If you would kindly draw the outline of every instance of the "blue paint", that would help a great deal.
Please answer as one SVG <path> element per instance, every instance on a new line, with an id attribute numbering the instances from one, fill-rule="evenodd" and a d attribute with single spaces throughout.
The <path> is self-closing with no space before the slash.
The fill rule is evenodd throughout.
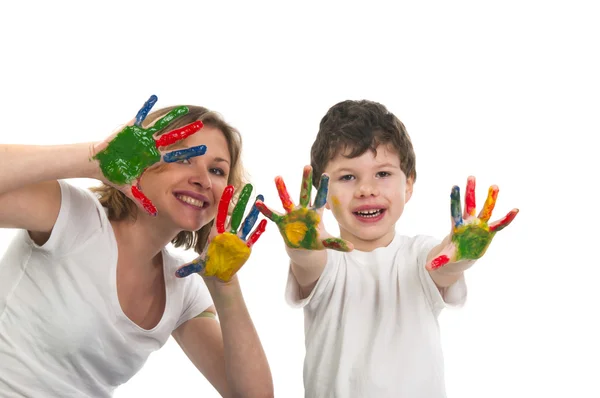
<path id="1" fill-rule="evenodd" d="M 207 147 L 205 145 L 197 146 L 180 150 L 176 150 L 168 153 L 163 156 L 164 162 L 169 163 L 185 160 L 189 159 L 193 157 L 204 155 L 206 152 Z"/>
<path id="2" fill-rule="evenodd" d="M 254 226 L 258 218 L 260 212 L 259 211 L 255 204 L 254 204 L 251 209 L 243 224 L 241 232 L 242 233 L 241 238 L 242 240 L 246 241 L 247 236 L 250 232 Z M 264 202 L 264 196 L 260 194 L 256 198 L 255 203 L 257 199 Z"/>
<path id="3" fill-rule="evenodd" d="M 329 176 L 325 175 L 322 175 L 321 178 L 317 194 L 314 203 L 314 207 L 315 209 L 319 209 L 325 205 L 327 199 L 329 179 Z"/>
<path id="4" fill-rule="evenodd" d="M 156 95 L 152 95 L 149 99 L 142 107 L 138 112 L 136 116 L 136 120 L 135 125 L 140 127 L 142 123 L 145 119 L 152 108 L 156 103 L 158 99 Z"/>
<path id="5" fill-rule="evenodd" d="M 188 265 L 181 268 L 176 271 L 176 276 L 180 278 L 183 278 L 195 273 L 198 273 L 204 270 L 205 266 L 205 261 L 198 258 L 192 262 Z"/>
<path id="6" fill-rule="evenodd" d="M 457 186 L 453 186 L 451 193 L 451 215 L 454 222 L 455 228 L 463 224 L 462 212 L 460 198 L 460 188 Z"/>

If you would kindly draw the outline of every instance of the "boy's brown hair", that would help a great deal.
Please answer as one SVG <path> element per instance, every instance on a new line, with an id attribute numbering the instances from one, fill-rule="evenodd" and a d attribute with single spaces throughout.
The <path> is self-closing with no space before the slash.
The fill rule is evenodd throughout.
<path id="1" fill-rule="evenodd" d="M 367 100 L 346 100 L 332 106 L 321 120 L 319 130 L 311 149 L 311 165 L 313 169 L 313 185 L 317 188 L 321 176 L 329 162 L 340 153 L 349 158 L 357 157 L 369 150 L 376 154 L 376 150 L 379 145 L 384 145 L 396 151 L 400 158 L 400 166 L 407 178 L 412 178 L 413 182 L 416 180 L 415 155 L 410 138 L 402 122 L 382 104 Z"/>
<path id="2" fill-rule="evenodd" d="M 187 105 L 190 112 L 173 120 L 160 134 L 182 127 L 197 120 L 201 120 L 205 126 L 216 128 L 223 132 L 228 145 L 231 162 L 228 184 L 233 185 L 238 193 L 244 182 L 244 171 L 241 160 L 242 140 L 239 131 L 230 125 L 217 113 L 203 107 Z M 135 219 L 138 211 L 137 205 L 120 191 L 111 186 L 103 184 L 91 189 L 98 197 L 100 202 L 108 211 L 108 219 L 115 221 L 124 220 L 128 218 Z M 175 247 L 182 247 L 186 250 L 192 248 L 199 254 L 205 248 L 214 220 L 195 232 L 185 231 L 180 232 L 171 242 Z M 143 127 L 147 128 L 176 107 L 172 106 L 160 109 L 148 114 L 143 123 Z M 157 172 L 165 166 L 161 165 L 156 168 Z M 232 199 L 232 205 L 236 203 L 236 199 Z M 203 134 L 201 130 L 196 134 Z"/>

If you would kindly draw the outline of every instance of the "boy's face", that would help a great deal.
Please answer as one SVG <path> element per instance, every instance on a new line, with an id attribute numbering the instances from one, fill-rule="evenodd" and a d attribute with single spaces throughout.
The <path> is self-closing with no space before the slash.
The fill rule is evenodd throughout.
<path id="1" fill-rule="evenodd" d="M 377 156 L 370 150 L 357 157 L 349 158 L 339 154 L 327 164 L 325 171 L 330 177 L 329 191 L 327 208 L 331 209 L 339 225 L 341 237 L 353 243 L 356 249 L 363 251 L 371 251 L 379 247 L 387 246 L 394 237 L 395 229 L 395 224 L 402 214 L 405 204 L 411 197 L 413 184 L 411 179 L 407 179 L 400 167 L 400 161 L 398 152 L 382 145 L 377 148 Z"/>

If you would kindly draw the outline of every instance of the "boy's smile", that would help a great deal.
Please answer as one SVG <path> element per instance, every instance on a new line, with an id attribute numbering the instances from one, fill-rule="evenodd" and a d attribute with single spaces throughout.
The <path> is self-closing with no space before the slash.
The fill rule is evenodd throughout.
<path id="1" fill-rule="evenodd" d="M 387 246 L 393 238 L 395 233 L 395 224 L 403 212 L 404 204 L 409 200 L 412 193 L 412 179 L 407 180 L 405 175 L 400 166 L 400 159 L 398 153 L 386 146 L 377 146 L 377 155 L 368 150 L 361 155 L 351 159 L 341 154 L 333 158 L 327 165 L 325 172 L 330 176 L 329 195 L 327 207 L 331 209 L 339 225 L 341 238 L 352 242 L 357 250 L 366 251 L 371 251 L 379 247 Z"/>

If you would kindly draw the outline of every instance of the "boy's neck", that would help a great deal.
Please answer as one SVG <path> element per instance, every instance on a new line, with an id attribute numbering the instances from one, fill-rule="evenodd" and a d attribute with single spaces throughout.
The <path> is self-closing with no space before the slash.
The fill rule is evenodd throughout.
<path id="1" fill-rule="evenodd" d="M 354 250 L 357 250 L 365 252 L 370 252 L 378 248 L 387 247 L 391 243 L 395 236 L 395 228 L 389 231 L 383 235 L 371 240 L 366 240 L 360 238 L 354 234 L 340 227 L 340 236 L 341 238 L 350 242 L 354 245 Z"/>

